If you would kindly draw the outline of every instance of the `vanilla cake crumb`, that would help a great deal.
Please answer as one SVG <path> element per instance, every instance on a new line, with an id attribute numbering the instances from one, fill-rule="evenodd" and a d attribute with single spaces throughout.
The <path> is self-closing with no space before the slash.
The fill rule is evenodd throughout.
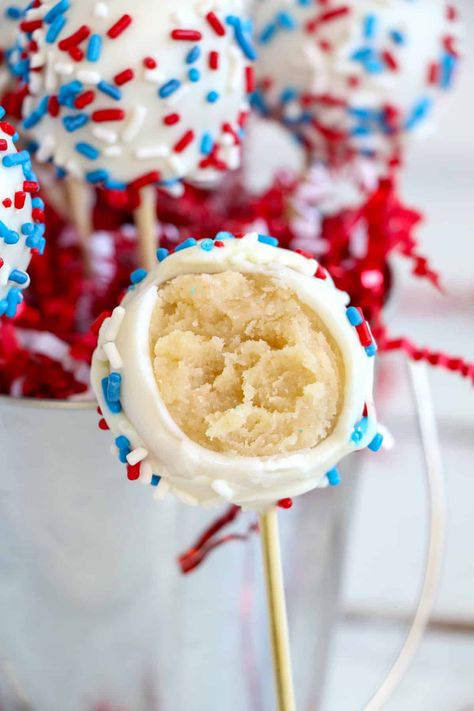
<path id="1" fill-rule="evenodd" d="M 309 307 L 300 301 L 293 290 L 269 276 L 228 271 L 220 273 L 178 276 L 160 287 L 158 304 L 153 315 L 150 335 L 155 377 L 162 399 L 175 422 L 190 439 L 208 449 L 229 455 L 261 457 L 283 454 L 314 447 L 331 434 L 341 407 L 344 375 L 341 353 L 325 327 Z"/>

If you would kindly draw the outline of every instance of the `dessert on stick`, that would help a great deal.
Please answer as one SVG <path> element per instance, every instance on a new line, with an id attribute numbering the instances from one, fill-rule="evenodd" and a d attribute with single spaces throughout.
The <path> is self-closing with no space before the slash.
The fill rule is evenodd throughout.
<path id="1" fill-rule="evenodd" d="M 15 128 L 2 118 L 6 114 L 0 106 L 0 316 L 14 317 L 23 299 L 22 291 L 29 285 L 29 276 L 27 270 L 33 252 L 42 253 L 45 247 L 43 202 L 38 195 L 39 186 L 32 168 L 30 157 L 26 150 L 18 151 L 15 145 L 19 138 Z"/>
<path id="2" fill-rule="evenodd" d="M 119 454 L 128 462 L 128 476 L 158 484 L 158 494 L 170 490 L 184 502 L 209 506 L 225 501 L 262 511 L 279 501 L 327 484 L 327 475 L 348 453 L 368 446 L 378 434 L 372 398 L 375 345 L 369 328 L 359 310 L 347 306 L 347 295 L 337 290 L 328 274 L 312 259 L 272 246 L 273 239 L 251 234 L 239 240 L 225 234 L 214 239 L 184 242 L 173 255 L 167 256 L 148 276 L 140 271 L 132 275 L 133 286 L 101 328 L 92 366 L 92 381 L 105 421 L 118 441 Z"/>
<path id="3" fill-rule="evenodd" d="M 338 484 L 337 463 L 348 453 L 368 447 L 376 451 L 381 445 L 372 397 L 375 345 L 371 332 L 360 310 L 348 305 L 348 296 L 337 290 L 326 271 L 313 259 L 278 248 L 274 238 L 253 233 L 238 239 L 228 233 L 219 233 L 215 239 L 187 239 L 171 256 L 164 249 L 158 252 L 160 263 L 148 276 L 143 269 L 132 274 L 132 286 L 120 305 L 102 323 L 92 364 L 92 383 L 103 418 L 99 426 L 112 432 L 120 460 L 127 466 L 127 478 L 151 484 L 160 499 L 170 491 L 186 504 L 212 506 L 224 501 L 259 511 L 279 709 L 285 711 L 295 709 L 276 510 L 276 504 L 287 506 L 289 498 L 321 486 Z"/>
<path id="4" fill-rule="evenodd" d="M 351 0 L 341 3 L 336 0 L 320 3 L 296 0 L 256 0 L 254 10 L 259 58 L 256 67 L 257 92 L 253 104 L 264 113 L 278 118 L 306 143 L 313 155 L 328 161 L 344 161 L 353 154 L 374 157 L 383 165 L 399 159 L 401 150 L 409 136 L 429 123 L 441 96 L 451 88 L 458 63 L 458 45 L 460 26 L 455 7 L 446 0 Z"/>
<path id="5" fill-rule="evenodd" d="M 13 2 L 10 0 L 0 0 L 0 97 L 2 97 L 9 88 L 12 82 L 12 74 L 9 68 L 9 64 L 11 55 L 14 50 L 18 33 L 18 25 L 29 3 L 25 0 L 21 2 Z"/>
<path id="6" fill-rule="evenodd" d="M 242 127 L 248 111 L 247 94 L 252 82 L 250 63 L 254 56 L 243 14 L 244 0 L 221 1 L 181 0 L 178 8 L 174 0 L 157 3 L 139 0 L 132 5 L 125 0 L 73 0 L 51 4 L 41 0 L 30 9 L 21 25 L 30 38 L 28 81 L 29 95 L 24 102 L 24 126 L 38 145 L 37 156 L 40 161 L 51 161 L 69 177 L 77 191 L 80 185 L 98 185 L 113 189 L 128 190 L 140 206 L 140 194 L 144 189 L 157 186 L 180 193 L 183 181 L 213 182 L 221 171 L 238 168 Z M 142 248 L 145 266 L 152 267 L 157 237 L 149 232 L 156 226 L 156 215 L 148 200 L 144 206 L 149 218 L 139 219 L 143 241 L 153 243 Z"/>

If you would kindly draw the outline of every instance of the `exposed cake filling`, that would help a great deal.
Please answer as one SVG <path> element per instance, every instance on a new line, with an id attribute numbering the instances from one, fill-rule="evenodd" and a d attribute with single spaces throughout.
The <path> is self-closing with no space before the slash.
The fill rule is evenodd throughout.
<path id="1" fill-rule="evenodd" d="M 227 271 L 222 273 L 179 276 L 160 286 L 150 334 L 154 371 L 161 397 L 174 421 L 190 439 L 210 450 L 231 455 L 261 457 L 284 454 L 315 447 L 333 431 L 342 404 L 344 375 L 341 353 L 320 319 L 288 286 L 269 276 Z"/>

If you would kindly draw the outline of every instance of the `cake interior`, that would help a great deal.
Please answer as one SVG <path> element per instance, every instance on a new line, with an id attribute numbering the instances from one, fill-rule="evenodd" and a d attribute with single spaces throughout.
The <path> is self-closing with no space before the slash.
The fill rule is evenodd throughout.
<path id="1" fill-rule="evenodd" d="M 174 421 L 190 439 L 208 449 L 229 455 L 259 457 L 285 454 L 314 447 L 323 441 L 333 430 L 342 405 L 344 374 L 341 352 L 317 314 L 300 300 L 293 290 L 276 279 L 266 275 L 226 271 L 218 274 L 193 274 L 179 276 L 160 286 L 150 331 L 150 343 L 155 377 L 161 397 Z"/>

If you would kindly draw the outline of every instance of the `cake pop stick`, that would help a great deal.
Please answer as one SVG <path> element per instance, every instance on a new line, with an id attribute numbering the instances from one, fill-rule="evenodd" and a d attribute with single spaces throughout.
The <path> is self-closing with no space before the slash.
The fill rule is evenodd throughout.
<path id="1" fill-rule="evenodd" d="M 14 143 L 20 138 L 14 127 L 3 119 L 0 123 L 0 316 L 14 317 L 23 299 L 22 291 L 29 285 L 29 276 L 27 270 L 33 250 L 42 254 L 45 245 L 44 232 L 44 205 L 38 194 L 39 186 L 32 168 L 30 157 L 27 151 L 18 151 Z M 5 111 L 0 107 L 0 120 L 4 117 Z"/>
<path id="2" fill-rule="evenodd" d="M 280 540 L 276 507 L 260 515 L 260 528 L 267 593 L 270 630 L 277 698 L 279 711 L 294 711 L 295 705 L 290 647 L 282 562 L 281 559 Z"/>
<path id="3" fill-rule="evenodd" d="M 75 227 L 81 248 L 81 252 L 83 260 L 84 269 L 87 275 L 92 276 L 92 268 L 90 250 L 90 241 L 93 233 L 91 196 L 87 185 L 82 181 L 72 176 L 68 176 L 65 182 L 68 201 L 70 208 L 72 221 Z"/>
<path id="4" fill-rule="evenodd" d="M 159 226 L 156 214 L 156 190 L 152 185 L 142 189 L 140 196 L 140 203 L 134 212 L 134 218 L 137 229 L 138 246 L 139 256 L 139 262 L 144 268 L 148 270 L 152 269 L 156 262 L 156 257 L 157 245 L 159 245 L 159 236 L 158 234 Z"/>
<path id="5" fill-rule="evenodd" d="M 340 481 L 335 465 L 348 453 L 368 447 L 375 451 L 381 446 L 372 398 L 375 342 L 360 310 L 348 306 L 348 296 L 338 291 L 327 273 L 315 260 L 277 248 L 275 239 L 252 233 L 239 240 L 224 232 L 213 240 L 186 239 L 171 256 L 163 248 L 157 253 L 160 263 L 148 276 L 141 270 L 132 274 L 132 286 L 122 302 L 102 324 L 92 365 L 92 383 L 103 417 L 99 426 L 112 431 L 120 459 L 127 467 L 128 480 L 148 482 L 159 499 L 171 492 L 188 505 L 213 506 L 223 501 L 256 510 L 260 515 L 278 695 L 281 711 L 294 709 L 291 669 L 275 506 L 287 498 Z"/>
<path id="6" fill-rule="evenodd" d="M 89 184 L 132 191 L 135 196 L 152 185 L 175 191 L 184 181 L 213 182 L 220 172 L 239 167 L 241 130 L 248 110 L 247 92 L 252 83 L 250 65 L 254 52 L 248 38 L 248 27 L 243 18 L 244 0 L 221 1 L 181 0 L 177 9 L 175 0 L 154 3 L 139 0 L 131 7 L 127 0 L 73 0 L 52 4 L 40 0 L 28 12 L 21 26 L 27 35 L 26 43 L 29 65 L 26 74 L 30 94 L 24 105 L 24 125 L 38 145 L 38 155 L 41 160 L 52 160 L 56 166 Z M 157 238 L 156 211 L 151 208 L 148 190 L 137 213 L 143 255 L 151 253 L 151 240 Z"/>

